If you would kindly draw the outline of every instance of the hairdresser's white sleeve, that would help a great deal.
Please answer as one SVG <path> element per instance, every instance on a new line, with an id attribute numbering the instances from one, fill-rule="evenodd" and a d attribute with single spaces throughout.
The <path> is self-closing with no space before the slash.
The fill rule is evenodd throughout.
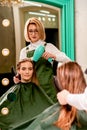
<path id="1" fill-rule="evenodd" d="M 75 107 L 80 110 L 87 110 L 87 86 L 84 92 L 85 93 L 79 94 L 69 94 L 67 97 L 67 103 L 70 105 Z"/>
<path id="2" fill-rule="evenodd" d="M 58 61 L 64 63 L 72 60 L 64 53 L 65 52 L 60 51 L 57 47 L 50 43 L 47 43 L 46 48 L 45 46 L 45 51 L 46 51 L 55 55 L 56 57 L 56 61 Z"/>

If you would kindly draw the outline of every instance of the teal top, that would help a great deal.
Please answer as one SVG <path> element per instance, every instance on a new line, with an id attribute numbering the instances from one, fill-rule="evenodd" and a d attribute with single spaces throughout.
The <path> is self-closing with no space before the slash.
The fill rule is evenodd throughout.
<path id="1" fill-rule="evenodd" d="M 0 99 L 0 126 L 1 130 L 13 130 L 17 128 L 17 129 L 18 130 L 18 126 L 19 128 L 21 125 L 22 124 L 26 124 L 24 123 L 28 122 L 28 124 L 32 122 L 32 120 L 34 120 L 37 116 L 39 114 L 45 109 L 53 104 L 53 102 L 47 95 L 43 90 L 41 87 L 39 87 L 33 83 L 31 82 L 27 83 L 20 83 L 16 85 L 15 85 L 8 90 Z M 2 111 L 4 109 L 2 108 L 7 108 L 8 112 L 9 110 L 8 114 L 4 115 Z M 22 130 L 22 128 L 21 126 L 20 130 Z"/>
<path id="2" fill-rule="evenodd" d="M 57 98 L 56 97 L 57 91 L 56 91 L 53 79 L 53 68 L 50 62 L 47 60 L 41 57 L 35 64 L 37 76 L 41 87 L 42 87 L 48 96 L 55 102 L 57 102 Z M 32 57 L 34 53 L 34 49 L 33 51 L 28 51 L 27 53 L 27 57 Z"/>

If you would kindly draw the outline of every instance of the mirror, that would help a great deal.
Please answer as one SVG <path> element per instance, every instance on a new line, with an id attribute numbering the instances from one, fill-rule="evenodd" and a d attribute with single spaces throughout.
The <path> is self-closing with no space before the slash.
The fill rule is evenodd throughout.
<path id="1" fill-rule="evenodd" d="M 39 18 L 44 24 L 46 31 L 47 38 L 46 41 L 55 44 L 61 51 L 65 52 L 67 56 L 68 56 L 73 60 L 75 59 L 74 48 L 74 1 L 72 0 L 64 1 L 62 0 L 61 2 L 59 1 L 53 1 L 53 2 L 50 0 L 48 3 L 46 0 L 42 0 L 42 2 L 33 0 L 32 2 L 30 1 L 26 1 L 22 4 L 11 6 L 13 7 L 0 6 L 0 17 L 1 25 L 0 34 L 1 38 L 0 39 L 0 43 L 2 43 L 0 48 L 1 50 L 0 52 L 2 52 L 2 50 L 6 48 L 8 49 L 10 53 L 8 56 L 4 56 L 1 54 L 2 63 L 0 63 L 0 72 L 9 72 L 12 65 L 16 65 L 19 59 L 19 55 L 21 48 L 23 48 L 27 43 L 25 45 L 24 35 L 23 33 L 24 29 L 24 25 L 27 19 L 30 17 L 34 16 Z M 6 25 L 4 27 L 3 24 L 3 20 Z M 39 14 L 35 14 L 35 12 L 37 13 Z M 9 59 L 9 64 L 8 62 Z M 7 25 L 8 23 L 8 27 Z M 4 67 L 3 65 L 4 63 Z M 44 11 L 46 12 L 43 12 Z"/>
<path id="2" fill-rule="evenodd" d="M 44 4 L 39 4 L 39 2 L 36 6 L 36 3 L 32 3 L 32 7 L 30 3 L 31 2 L 27 3 L 30 5 L 26 5 L 26 2 L 25 5 L 19 7 L 15 7 L 14 5 L 13 10 L 14 14 L 15 30 L 16 28 L 15 33 L 16 43 L 16 47 L 20 49 L 16 49 L 17 52 L 15 53 L 19 54 L 22 47 L 23 48 L 27 44 L 29 43 L 25 43 L 24 35 L 23 30 L 24 32 L 24 27 L 26 20 L 30 17 L 36 17 L 42 21 L 44 25 L 46 34 L 46 42 L 50 42 L 56 45 L 59 49 L 61 48 L 60 43 L 61 43 L 60 41 L 61 37 L 60 39 L 61 32 L 60 34 L 61 30 L 60 25 L 61 24 L 60 21 L 61 21 L 60 16 L 61 10 L 58 8 Z M 16 60 L 20 59 L 19 58 L 19 55 L 17 55 Z M 19 29 L 17 32 L 16 30 L 19 28 Z M 20 36 L 19 38 L 17 37 Z M 19 42 L 19 46 L 18 44 Z M 18 14 L 20 15 L 17 15 Z"/>
<path id="3" fill-rule="evenodd" d="M 16 67 L 16 65 L 19 59 L 19 56 L 21 48 L 22 48 L 28 44 L 28 43 L 25 42 L 24 35 L 23 30 L 24 32 L 24 25 L 27 19 L 30 17 L 34 16 L 39 18 L 43 23 L 45 27 L 47 36 L 46 41 L 55 44 L 61 51 L 65 52 L 67 56 L 68 56 L 73 60 L 75 59 L 74 46 L 74 0 L 63 0 L 61 1 L 57 0 L 52 1 L 52 0 L 47 1 L 47 0 L 30 0 L 21 4 L 10 6 L 0 6 L 0 25 L 1 23 L 0 30 L 0 57 L 1 61 L 0 64 L 0 68 L 1 80 L 3 76 L 3 78 L 6 78 L 9 76 L 6 77 L 7 73 L 11 73 L 11 68 L 12 66 Z M 8 55 L 3 55 L 3 50 L 5 50 L 5 53 L 9 52 Z"/>
<path id="4" fill-rule="evenodd" d="M 56 34 L 57 36 L 58 34 L 58 39 L 56 39 L 56 41 L 58 40 L 57 44 L 55 41 L 56 46 L 62 51 L 66 53 L 66 55 L 70 57 L 73 60 L 75 60 L 74 43 L 74 0 L 70 0 L 66 1 L 62 0 L 61 2 L 59 1 L 52 1 L 50 0 L 48 3 L 46 0 L 38 1 L 33 0 L 31 3 L 30 1 L 27 1 L 27 3 L 28 5 L 28 2 L 29 2 L 30 5 L 29 6 L 27 5 L 24 6 L 26 7 L 20 6 L 18 10 L 16 7 L 13 8 L 14 14 L 15 29 L 17 30 L 20 26 L 20 28 L 17 33 L 17 31 L 14 32 L 16 32 L 15 37 L 18 37 L 18 33 L 20 36 L 20 41 L 18 40 L 16 44 L 16 47 L 19 48 L 19 50 L 18 52 L 16 48 L 17 53 L 16 51 L 17 55 L 18 54 L 20 53 L 20 49 L 23 48 L 25 46 L 24 43 L 25 42 L 24 39 L 23 31 L 24 27 L 24 24 L 27 18 L 27 13 L 30 11 L 31 13 L 32 11 L 33 8 L 33 13 L 36 11 L 38 12 L 38 11 L 42 9 L 47 10 L 52 13 L 52 10 L 57 17 L 58 18 L 57 21 L 58 30 Z M 18 58 L 16 55 L 16 60 L 18 60 Z M 33 14 L 32 15 L 30 14 L 28 17 L 32 16 Z M 16 27 L 16 22 L 18 23 Z M 19 16 L 17 15 L 18 13 L 19 15 Z M 18 44 L 19 42 L 19 46 Z M 49 35 L 49 32 L 48 33 Z"/>

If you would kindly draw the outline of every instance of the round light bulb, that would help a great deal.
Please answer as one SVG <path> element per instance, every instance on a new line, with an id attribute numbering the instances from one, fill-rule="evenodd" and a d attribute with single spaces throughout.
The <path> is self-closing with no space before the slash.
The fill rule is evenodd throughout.
<path id="1" fill-rule="evenodd" d="M 5 48 L 3 49 L 2 50 L 2 55 L 4 56 L 8 56 L 10 52 L 9 49 Z"/>
<path id="2" fill-rule="evenodd" d="M 9 113 L 9 109 L 6 107 L 5 107 L 1 109 L 1 113 L 4 115 L 7 115 Z"/>
<path id="3" fill-rule="evenodd" d="M 4 19 L 2 22 L 2 24 L 4 27 L 8 27 L 10 25 L 10 21 L 8 19 Z"/>
<path id="4" fill-rule="evenodd" d="M 2 85 L 7 86 L 9 83 L 9 79 L 7 78 L 3 78 L 2 81 Z"/>

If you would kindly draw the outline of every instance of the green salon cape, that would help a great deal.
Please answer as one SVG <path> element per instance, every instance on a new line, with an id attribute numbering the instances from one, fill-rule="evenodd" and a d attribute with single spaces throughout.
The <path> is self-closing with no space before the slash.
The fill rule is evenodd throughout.
<path id="1" fill-rule="evenodd" d="M 36 63 L 35 62 L 37 76 L 41 87 L 42 87 L 48 96 L 55 102 L 57 102 L 57 100 L 56 96 L 57 92 L 54 84 L 53 77 L 53 68 L 51 64 L 48 60 L 45 60 L 45 59 L 41 57 Z M 32 51 L 27 52 L 27 57 L 32 57 L 34 53 L 34 50 Z"/>
<path id="2" fill-rule="evenodd" d="M 27 122 L 28 122 L 28 126 L 38 115 L 39 114 L 46 108 L 49 106 L 50 106 L 54 103 L 53 102 L 46 94 L 41 87 L 39 87 L 33 83 L 29 82 L 31 83 L 20 83 L 16 85 L 15 85 L 8 90 L 0 99 L 0 126 L 1 130 L 16 130 L 14 129 L 18 130 L 21 129 L 19 130 L 24 130 L 25 127 L 21 127 L 21 125 L 26 123 Z M 2 108 L 7 108 L 8 112 L 5 116 L 2 111 L 4 109 Z"/>
<path id="3" fill-rule="evenodd" d="M 60 109 L 60 105 L 57 103 L 53 105 L 46 109 L 38 116 L 36 120 L 34 120 L 29 126 L 28 124 L 24 130 L 61 130 L 61 129 L 53 125 L 54 122 L 57 121 L 59 115 Z M 79 122 L 81 125 L 81 127 L 78 127 L 76 124 L 76 122 L 72 123 L 74 124 L 72 125 L 70 130 L 87 130 L 87 113 L 84 111 L 78 111 L 77 114 Z"/>

